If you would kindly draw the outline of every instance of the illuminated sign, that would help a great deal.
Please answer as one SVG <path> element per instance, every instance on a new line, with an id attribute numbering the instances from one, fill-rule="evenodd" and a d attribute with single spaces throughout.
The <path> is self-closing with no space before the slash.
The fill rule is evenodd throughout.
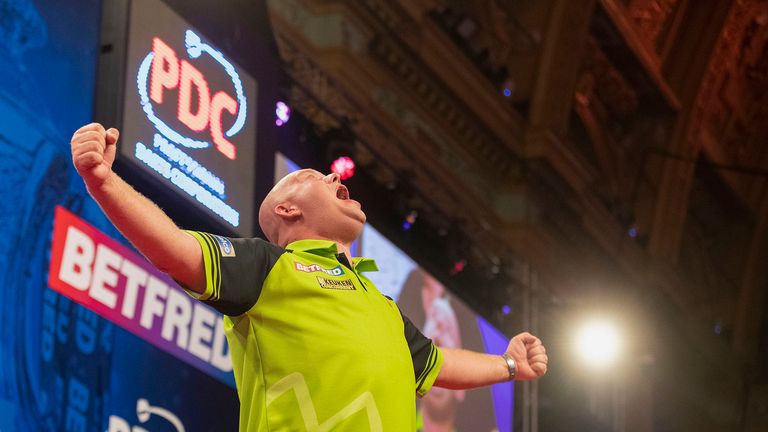
<path id="1" fill-rule="evenodd" d="M 231 357 L 226 341 L 222 316 L 212 308 L 190 297 L 171 279 L 137 254 L 61 207 L 56 207 L 49 284 L 52 289 L 66 296 L 159 348 L 229 385 L 234 387 Z"/>
<path id="2" fill-rule="evenodd" d="M 132 0 L 130 8 L 126 68 L 127 81 L 123 103 L 121 155 L 147 175 L 166 186 L 185 201 L 193 204 L 204 215 L 242 236 L 252 236 L 254 205 L 254 177 L 256 134 L 256 82 L 201 34 L 159 0 Z"/>

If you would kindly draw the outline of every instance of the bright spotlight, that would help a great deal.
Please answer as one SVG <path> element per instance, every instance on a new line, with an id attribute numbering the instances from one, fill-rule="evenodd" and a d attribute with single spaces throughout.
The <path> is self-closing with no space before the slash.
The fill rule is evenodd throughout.
<path id="1" fill-rule="evenodd" d="M 355 173 L 355 163 L 350 157 L 346 156 L 341 156 L 332 162 L 330 169 L 334 173 L 338 174 L 341 180 L 345 180 L 351 178 Z"/>
<path id="2" fill-rule="evenodd" d="M 610 366 L 618 357 L 620 352 L 621 346 L 620 336 L 615 326 L 610 323 L 603 321 L 593 321 L 582 326 L 579 330 L 576 337 L 576 349 L 581 358 L 590 366 L 599 367 Z"/>

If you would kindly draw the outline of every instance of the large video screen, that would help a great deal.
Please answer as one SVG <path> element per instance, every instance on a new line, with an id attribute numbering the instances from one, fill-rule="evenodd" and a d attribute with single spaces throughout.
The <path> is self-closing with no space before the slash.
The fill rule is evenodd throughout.
<path id="1" fill-rule="evenodd" d="M 127 36 L 126 82 L 124 90 L 121 143 L 118 147 L 123 158 L 208 217 L 241 236 L 249 236 L 253 234 L 255 148 L 256 140 L 256 101 L 257 83 L 248 73 L 231 61 L 223 51 L 159 0 L 131 0 Z"/>
<path id="2" fill-rule="evenodd" d="M 439 346 L 453 348 L 462 348 L 474 351 L 501 354 L 506 350 L 509 339 L 455 296 L 451 295 L 441 283 L 424 270 L 410 257 L 370 225 L 366 223 L 361 236 L 352 246 L 353 255 L 369 257 L 376 260 L 379 271 L 365 273 L 382 293 L 396 300 L 401 310 L 422 332 Z M 511 432 L 513 427 L 513 395 L 514 387 L 512 383 L 502 383 L 491 387 L 466 391 L 456 391 L 433 387 L 428 394 L 418 401 L 419 430 L 423 432 L 458 431 L 489 432 Z M 293 161 L 278 153 L 276 157 L 275 181 L 300 168 Z"/>

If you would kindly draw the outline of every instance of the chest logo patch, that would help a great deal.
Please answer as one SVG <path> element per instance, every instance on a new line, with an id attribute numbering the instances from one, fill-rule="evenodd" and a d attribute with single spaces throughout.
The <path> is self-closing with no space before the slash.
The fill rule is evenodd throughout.
<path id="1" fill-rule="evenodd" d="M 325 273 L 331 276 L 340 276 L 345 274 L 345 272 L 341 265 L 329 269 L 318 265 L 317 264 L 305 265 L 298 262 L 294 262 L 296 270 L 308 273 L 321 272 Z"/>
<path id="2" fill-rule="evenodd" d="M 352 281 L 347 279 L 343 280 L 328 279 L 318 276 L 317 275 L 317 279 L 319 283 L 321 288 L 327 289 L 344 290 L 355 290 L 355 288 Z"/>

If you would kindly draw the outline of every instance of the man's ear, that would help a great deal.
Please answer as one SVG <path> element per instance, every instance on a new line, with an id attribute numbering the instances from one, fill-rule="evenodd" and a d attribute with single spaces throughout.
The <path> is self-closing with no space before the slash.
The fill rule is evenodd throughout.
<path id="1" fill-rule="evenodd" d="M 297 207 L 286 202 L 277 205 L 274 209 L 275 214 L 284 219 L 293 220 L 297 219 L 302 215 L 301 210 Z"/>

